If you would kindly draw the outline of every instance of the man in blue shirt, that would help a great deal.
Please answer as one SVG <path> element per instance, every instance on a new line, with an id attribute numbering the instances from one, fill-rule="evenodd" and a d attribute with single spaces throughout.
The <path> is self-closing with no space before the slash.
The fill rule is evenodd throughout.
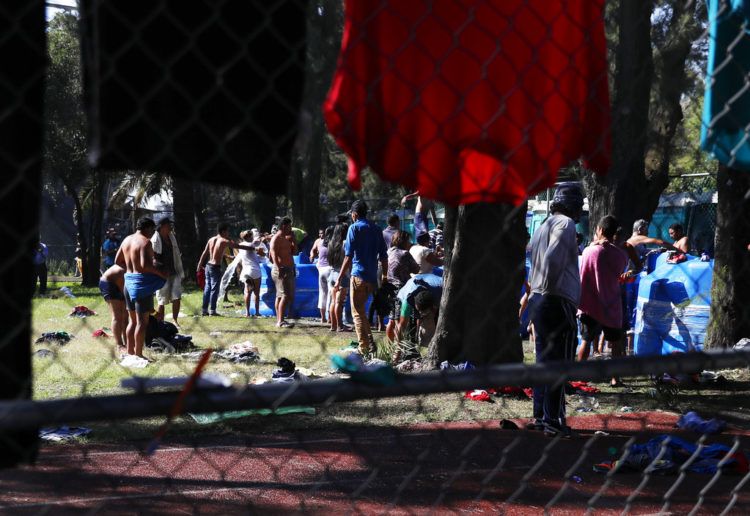
<path id="1" fill-rule="evenodd" d="M 107 232 L 107 237 L 102 245 L 103 255 L 103 261 L 105 270 L 115 264 L 115 257 L 120 246 L 120 242 L 114 228 L 109 228 Z"/>
<path id="2" fill-rule="evenodd" d="M 34 291 L 36 288 L 37 279 L 39 283 L 39 295 L 45 295 L 47 287 L 47 269 L 46 262 L 49 252 L 47 246 L 38 239 L 33 256 L 34 278 L 33 280 L 34 284 Z"/>
<path id="3" fill-rule="evenodd" d="M 386 283 L 388 266 L 387 251 L 382 231 L 377 225 L 367 220 L 368 207 L 364 201 L 358 200 L 352 204 L 351 213 L 353 224 L 349 227 L 344 246 L 345 257 L 341 267 L 339 278 L 334 286 L 336 292 L 340 287 L 340 278 L 346 276 L 351 266 L 350 293 L 351 306 L 361 354 L 375 351 L 375 345 L 365 308 L 367 300 L 372 293 L 377 289 L 378 259 L 382 266 L 382 280 Z"/>

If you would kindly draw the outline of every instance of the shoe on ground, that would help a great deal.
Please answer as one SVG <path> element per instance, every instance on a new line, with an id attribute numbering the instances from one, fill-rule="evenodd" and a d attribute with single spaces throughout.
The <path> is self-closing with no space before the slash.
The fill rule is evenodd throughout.
<path id="1" fill-rule="evenodd" d="M 563 438 L 569 439 L 577 435 L 572 428 L 566 425 L 560 425 L 549 422 L 543 422 L 543 432 L 545 436 L 550 437 L 555 437 L 560 436 Z"/>

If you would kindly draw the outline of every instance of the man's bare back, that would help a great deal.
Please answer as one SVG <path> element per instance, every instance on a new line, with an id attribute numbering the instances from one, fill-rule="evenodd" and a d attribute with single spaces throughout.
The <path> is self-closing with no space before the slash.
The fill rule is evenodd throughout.
<path id="1" fill-rule="evenodd" d="M 101 280 L 113 283 L 117 285 L 120 291 L 124 291 L 124 279 L 125 269 L 119 265 L 115 264 L 106 270 L 101 276 Z"/>
<path id="2" fill-rule="evenodd" d="M 290 267 L 294 266 L 293 251 L 294 253 L 294 244 L 286 238 L 282 231 L 278 231 L 272 238 L 270 244 L 270 251 L 272 263 L 278 267 Z"/>
<path id="3" fill-rule="evenodd" d="M 150 239 L 138 231 L 124 239 L 116 256 L 115 263 L 124 268 L 129 273 L 152 273 L 164 277 L 164 273 L 154 266 L 154 254 L 152 245 Z"/>
<path id="4" fill-rule="evenodd" d="M 218 235 L 210 238 L 207 243 L 208 257 L 208 263 L 214 265 L 221 265 L 224 254 L 227 248 L 230 244 L 230 240 Z"/>

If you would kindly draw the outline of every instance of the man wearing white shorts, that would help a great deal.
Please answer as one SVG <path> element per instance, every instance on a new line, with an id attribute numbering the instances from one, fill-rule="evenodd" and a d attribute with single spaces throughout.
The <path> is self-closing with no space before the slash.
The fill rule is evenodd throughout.
<path id="1" fill-rule="evenodd" d="M 165 285 L 156 294 L 158 306 L 157 311 L 157 319 L 163 322 L 165 315 L 165 305 L 172 303 L 173 322 L 178 326 L 178 318 L 181 304 L 183 269 L 180 253 L 172 227 L 172 221 L 166 216 L 158 222 L 157 229 L 151 240 L 158 267 L 166 272 L 168 276 Z"/>

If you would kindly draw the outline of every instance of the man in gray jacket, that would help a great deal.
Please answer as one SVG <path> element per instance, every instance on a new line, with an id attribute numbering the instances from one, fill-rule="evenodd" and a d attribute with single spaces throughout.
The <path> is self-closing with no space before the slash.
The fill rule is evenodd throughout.
<path id="1" fill-rule="evenodd" d="M 574 361 L 577 337 L 576 311 L 580 296 L 580 281 L 575 223 L 580 218 L 583 205 L 583 193 L 578 183 L 569 182 L 558 185 L 551 206 L 551 214 L 533 235 L 531 242 L 531 267 L 529 275 L 530 292 L 529 311 L 535 334 L 536 362 L 542 362 L 561 360 Z M 543 430 L 546 434 L 570 436 L 571 432 L 565 421 L 565 405 L 564 384 L 555 385 L 534 385 L 533 428 Z"/>

